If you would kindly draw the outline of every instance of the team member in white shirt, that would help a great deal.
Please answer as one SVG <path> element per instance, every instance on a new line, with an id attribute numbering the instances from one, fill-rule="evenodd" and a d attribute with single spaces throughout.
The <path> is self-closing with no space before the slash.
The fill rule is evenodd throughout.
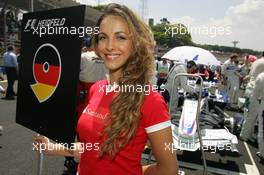
<path id="1" fill-rule="evenodd" d="M 166 103 L 168 103 L 169 102 L 172 103 L 172 107 L 171 111 L 174 112 L 176 109 L 178 105 L 178 96 L 175 96 L 177 97 L 172 99 L 175 99 L 171 102 L 170 102 L 170 98 L 171 95 L 178 95 L 176 94 L 177 90 L 176 89 L 172 89 L 173 80 L 176 75 L 180 73 L 190 73 L 194 72 L 195 69 L 196 71 L 197 66 L 195 62 L 193 61 L 189 61 L 186 65 L 182 63 L 175 63 L 175 64 L 171 69 L 168 75 L 168 77 L 167 81 L 165 85 L 165 90 L 162 94 L 164 98 Z M 174 87 L 181 88 L 186 92 L 194 92 L 195 90 L 195 88 L 191 86 L 189 86 L 187 80 L 188 80 L 186 76 L 182 76 L 177 78 L 176 78 Z"/>
<path id="2" fill-rule="evenodd" d="M 230 99 L 230 103 L 237 103 L 238 91 L 237 87 L 239 86 L 239 81 L 236 80 L 239 80 L 240 76 L 239 71 L 238 73 L 239 68 L 237 64 L 234 63 L 237 61 L 238 61 L 238 56 L 237 54 L 233 54 L 229 57 L 231 58 L 225 62 L 224 63 L 222 69 L 223 84 L 225 85 L 228 95 Z"/>
<path id="3" fill-rule="evenodd" d="M 245 118 L 240 135 L 240 139 L 243 140 L 248 141 L 246 140 L 251 139 L 254 133 L 254 128 L 257 118 L 259 106 L 259 102 L 255 99 L 257 98 L 252 98 L 253 94 L 253 91 L 255 87 L 255 84 L 257 76 L 261 73 L 264 72 L 264 54 L 263 52 L 263 57 L 255 61 L 252 65 L 251 70 L 249 74 L 245 79 L 249 79 L 249 83 L 247 85 L 245 93 L 245 97 L 249 99 L 248 114 Z"/>
<path id="4" fill-rule="evenodd" d="M 241 86 L 244 87 L 246 86 L 247 82 L 247 80 L 244 81 L 244 78 L 249 75 L 250 70 L 251 66 L 250 59 L 249 61 L 249 57 L 247 54 L 245 57 L 244 64 L 240 66 L 240 70 L 241 70 L 240 74 L 242 75 L 243 81 L 241 82 Z"/>
<path id="5" fill-rule="evenodd" d="M 264 142 L 263 137 L 264 137 L 263 133 L 264 125 L 264 121 L 263 119 L 264 115 L 263 111 L 264 113 L 264 71 L 257 76 L 255 83 L 255 87 L 253 91 L 253 95 L 252 98 L 259 102 L 258 119 L 258 147 L 259 151 L 257 154 L 260 158 L 264 160 Z"/>

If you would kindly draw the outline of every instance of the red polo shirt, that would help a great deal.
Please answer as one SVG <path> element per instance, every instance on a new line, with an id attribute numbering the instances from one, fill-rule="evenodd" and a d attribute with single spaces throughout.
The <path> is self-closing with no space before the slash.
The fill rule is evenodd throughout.
<path id="1" fill-rule="evenodd" d="M 85 149 L 81 156 L 78 169 L 78 175 L 142 175 L 141 156 L 148 138 L 148 133 L 154 132 L 165 128 L 170 127 L 170 119 L 167 107 L 161 95 L 157 92 L 152 91 L 148 92 L 141 107 L 141 117 L 135 137 L 129 141 L 127 145 L 119 151 L 114 160 L 110 160 L 108 156 L 101 158 L 98 157 L 99 146 L 102 144 L 101 135 L 103 131 L 105 122 L 108 116 L 109 108 L 114 96 L 117 92 L 106 92 L 107 81 L 105 79 L 94 84 L 91 88 L 89 96 L 89 103 L 83 112 L 78 122 L 77 130 L 81 141 L 84 145 Z"/>

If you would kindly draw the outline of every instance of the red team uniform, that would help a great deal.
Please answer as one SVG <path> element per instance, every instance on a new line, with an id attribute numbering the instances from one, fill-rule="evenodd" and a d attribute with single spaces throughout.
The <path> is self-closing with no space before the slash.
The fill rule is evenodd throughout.
<path id="1" fill-rule="evenodd" d="M 114 91 L 106 93 L 107 80 L 102 80 L 94 84 L 91 88 L 89 94 L 89 103 L 83 112 L 78 122 L 77 131 L 79 135 L 80 142 L 84 144 L 84 151 L 81 155 L 78 170 L 78 175 L 142 175 L 141 155 L 148 139 L 148 133 L 154 132 L 166 128 L 170 126 L 170 119 L 167 107 L 161 95 L 157 92 L 151 91 L 147 94 L 141 107 L 141 117 L 138 128 L 134 137 L 129 141 L 127 145 L 118 152 L 112 161 L 107 154 L 99 159 L 99 148 L 102 143 L 102 133 L 109 114 L 110 105 L 114 97 L 119 92 L 114 92 Z"/>

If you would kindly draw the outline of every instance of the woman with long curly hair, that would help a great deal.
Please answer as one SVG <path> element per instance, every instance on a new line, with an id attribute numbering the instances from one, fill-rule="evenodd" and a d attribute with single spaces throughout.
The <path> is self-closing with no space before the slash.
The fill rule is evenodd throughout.
<path id="1" fill-rule="evenodd" d="M 78 170 L 78 175 L 107 175 L 111 174 L 116 175 L 173 175 L 178 174 L 178 164 L 175 151 L 173 148 L 173 143 L 170 124 L 170 119 L 167 107 L 162 97 L 150 83 L 155 68 L 153 55 L 154 43 L 153 35 L 147 25 L 138 18 L 131 10 L 124 6 L 117 4 L 109 4 L 105 9 L 104 13 L 98 21 L 99 33 L 94 36 L 94 46 L 97 54 L 104 59 L 105 66 L 109 71 L 108 79 L 99 81 L 92 86 L 89 93 L 89 103 L 83 112 L 78 122 L 77 129 L 79 136 L 80 142 L 75 144 L 74 150 L 67 149 L 62 146 L 58 149 L 49 150 L 45 150 L 45 154 L 75 156 L 80 156 L 80 160 Z M 152 165 L 141 166 L 141 156 L 147 141 L 149 139 L 157 163 Z M 34 140 L 38 143 L 50 144 L 48 138 L 39 136 Z"/>

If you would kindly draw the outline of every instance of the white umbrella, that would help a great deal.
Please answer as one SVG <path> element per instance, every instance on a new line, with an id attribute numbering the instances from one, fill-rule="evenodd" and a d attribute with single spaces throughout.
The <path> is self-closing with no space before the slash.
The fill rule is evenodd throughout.
<path id="1" fill-rule="evenodd" d="M 196 64 L 211 65 L 216 65 L 214 66 L 220 65 L 220 63 L 213 54 L 206 50 L 201 48 L 189 46 L 179 46 L 181 47 L 176 47 L 172 49 L 162 56 L 162 58 L 167 58 L 165 59 L 173 60 L 185 63 L 188 61 L 192 60 L 196 62 Z"/>

